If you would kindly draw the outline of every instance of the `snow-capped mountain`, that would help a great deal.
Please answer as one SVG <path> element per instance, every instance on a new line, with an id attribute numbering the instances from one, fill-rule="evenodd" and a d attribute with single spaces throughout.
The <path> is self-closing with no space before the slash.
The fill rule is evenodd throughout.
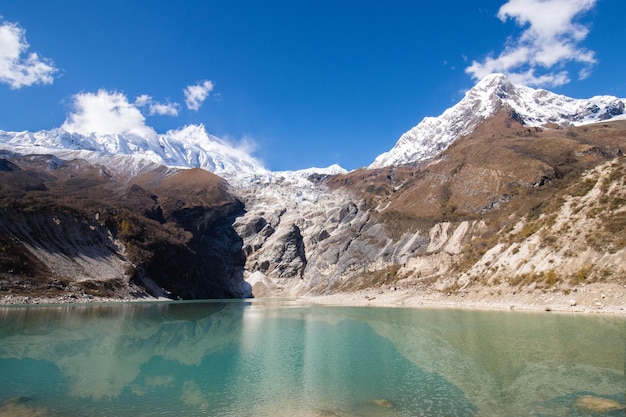
<path id="1" fill-rule="evenodd" d="M 76 133 L 70 133 L 62 129 L 34 132 L 8 132 L 0 131 L 0 148 L 24 154 L 51 154 L 66 158 L 82 158 L 105 165 L 115 171 L 131 175 L 139 173 L 148 165 L 156 164 L 180 168 L 203 168 L 227 179 L 237 178 L 241 179 L 266 174 L 266 170 L 261 163 L 247 153 L 232 146 L 207 132 L 203 125 L 190 125 L 177 130 L 171 130 L 164 134 L 149 137 L 132 134 L 111 134 L 105 135 L 94 133 L 87 136 Z"/>
<path id="2" fill-rule="evenodd" d="M 503 74 L 493 74 L 486 77 L 466 93 L 464 98 L 456 105 L 448 109 L 438 117 L 426 117 L 415 127 L 403 134 L 391 150 L 378 156 L 368 168 L 372 169 L 418 162 L 433 157 L 446 148 L 459 137 L 471 134 L 481 122 L 508 105 L 518 114 L 523 122 L 529 126 L 539 126 L 551 123 L 562 125 L 583 125 L 622 116 L 625 112 L 626 100 L 610 96 L 598 96 L 588 99 L 575 99 L 540 89 L 535 89 L 525 86 L 513 85 Z"/>
<path id="3" fill-rule="evenodd" d="M 348 172 L 337 164 L 324 168 L 310 168 L 294 171 L 270 172 L 256 159 L 249 154 L 208 133 L 204 126 L 200 125 L 189 125 L 177 130 L 171 130 L 164 134 L 152 136 L 142 136 L 134 134 L 101 134 L 93 133 L 87 136 L 77 133 L 71 133 L 61 129 L 45 130 L 37 132 L 12 132 L 0 131 L 0 149 L 23 154 L 51 154 L 64 159 L 83 158 L 93 163 L 102 164 L 115 173 L 132 176 L 158 165 L 163 165 L 173 168 L 202 168 L 228 180 L 233 185 L 243 187 L 259 182 L 282 181 L 286 179 L 300 183 L 307 182 L 307 177 L 313 174 L 332 175 Z"/>

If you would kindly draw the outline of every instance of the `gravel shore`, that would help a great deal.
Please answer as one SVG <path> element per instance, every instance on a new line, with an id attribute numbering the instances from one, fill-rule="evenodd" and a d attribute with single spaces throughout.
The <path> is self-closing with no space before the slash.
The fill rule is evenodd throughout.
<path id="1" fill-rule="evenodd" d="M 567 291 L 557 291 L 525 290 L 513 291 L 509 288 L 495 287 L 473 287 L 453 293 L 444 293 L 386 286 L 382 288 L 320 295 L 308 295 L 297 298 L 302 302 L 325 305 L 421 308 L 457 308 L 532 311 L 552 311 L 578 313 L 598 313 L 626 315 L 626 285 L 602 283 L 592 283 Z M 145 297 L 141 298 L 131 297 L 106 298 L 102 297 L 67 295 L 56 297 L 32 297 L 17 295 L 0 296 L 0 305 L 44 305 L 96 303 L 172 301 L 165 298 Z"/>
<path id="2" fill-rule="evenodd" d="M 568 291 L 547 292 L 538 290 L 514 291 L 507 287 L 507 293 L 500 287 L 475 287 L 449 294 L 433 291 L 419 292 L 408 289 L 401 289 L 390 287 L 379 289 L 371 289 L 348 293 L 340 293 L 302 298 L 309 302 L 318 304 L 337 305 L 436 308 L 458 308 L 531 311 L 553 311 L 579 313 L 602 313 L 626 315 L 626 285 L 599 283 L 593 283 Z"/>

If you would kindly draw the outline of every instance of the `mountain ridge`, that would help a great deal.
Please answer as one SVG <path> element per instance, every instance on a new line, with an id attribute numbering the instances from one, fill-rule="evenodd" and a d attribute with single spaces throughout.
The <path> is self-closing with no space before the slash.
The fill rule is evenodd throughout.
<path id="1" fill-rule="evenodd" d="M 588 124 L 625 115 L 626 100 L 611 96 L 596 96 L 589 99 L 575 99 L 542 90 L 513 84 L 502 74 L 492 74 L 484 78 L 468 91 L 460 102 L 446 110 L 439 117 L 426 117 L 417 125 L 402 135 L 391 150 L 380 154 L 367 168 L 374 169 L 388 166 L 418 163 L 433 157 L 459 138 L 471 134 L 480 123 L 506 106 L 510 107 L 520 118 L 523 124 L 534 127 L 549 124 L 563 126 Z"/>
<path id="2" fill-rule="evenodd" d="M 128 134 L 101 134 L 93 133 L 89 135 L 68 132 L 60 128 L 35 132 L 12 132 L 0 131 L 0 148 L 24 154 L 31 153 L 35 154 L 48 153 L 62 156 L 68 158 L 74 157 L 87 159 L 95 163 L 103 163 L 122 174 L 136 175 L 152 164 L 163 165 L 174 168 L 201 168 L 228 179 L 240 177 L 245 178 L 268 173 L 260 162 L 245 152 L 208 133 L 203 124 L 187 126 L 151 137 Z"/>

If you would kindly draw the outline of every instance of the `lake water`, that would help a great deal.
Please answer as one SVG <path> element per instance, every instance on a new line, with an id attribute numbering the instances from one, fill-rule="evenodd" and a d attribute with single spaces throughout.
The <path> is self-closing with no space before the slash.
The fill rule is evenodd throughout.
<path id="1" fill-rule="evenodd" d="M 517 312 L 314 306 L 292 301 L 257 300 L 225 302 L 146 303 L 0 308 L 0 415 L 63 416 L 595 416 L 624 416 L 626 318 L 619 317 Z M 599 403 L 595 412 L 587 403 Z"/>

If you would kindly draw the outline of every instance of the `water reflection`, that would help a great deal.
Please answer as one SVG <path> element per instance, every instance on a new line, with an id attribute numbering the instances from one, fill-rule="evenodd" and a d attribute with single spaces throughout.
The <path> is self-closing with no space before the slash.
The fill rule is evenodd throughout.
<path id="1" fill-rule="evenodd" d="M 24 358 L 53 362 L 68 381 L 71 396 L 99 399 L 119 396 L 124 388 L 130 386 L 140 373 L 142 367 L 156 355 L 186 365 L 197 365 L 208 354 L 237 342 L 243 309 L 239 308 L 226 308 L 228 304 L 222 303 L 184 304 L 131 304 L 92 306 L 68 306 L 52 308 L 9 308 L 0 310 L 2 325 L 0 329 L 0 358 Z M 209 316 L 222 311 L 219 321 L 210 320 Z"/>
<path id="2" fill-rule="evenodd" d="M 378 333 L 392 341 L 402 354 L 423 369 L 443 375 L 448 381 L 457 386 L 476 404 L 482 415 L 518 415 L 541 414 L 546 405 L 558 398 L 578 393 L 572 399 L 586 393 L 598 396 L 619 399 L 623 404 L 625 385 L 624 362 L 625 322 L 622 318 L 577 316 L 550 314 L 499 312 L 472 312 L 436 310 L 424 312 L 418 324 L 410 314 L 394 321 L 371 318 L 367 320 Z"/>
<path id="3" fill-rule="evenodd" d="M 626 322 L 623 318 L 494 312 L 328 307 L 305 306 L 295 302 L 258 300 L 237 302 L 204 302 L 0 308 L 0 402 L 9 407 L 25 407 L 42 412 L 78 415 L 200 415 L 223 416 L 260 415 L 375 415 L 381 416 L 452 415 L 587 415 L 581 397 L 606 399 L 613 408 L 602 415 L 623 415 L 625 380 L 624 375 Z M 27 404 L 15 398 L 32 398 Z"/>

